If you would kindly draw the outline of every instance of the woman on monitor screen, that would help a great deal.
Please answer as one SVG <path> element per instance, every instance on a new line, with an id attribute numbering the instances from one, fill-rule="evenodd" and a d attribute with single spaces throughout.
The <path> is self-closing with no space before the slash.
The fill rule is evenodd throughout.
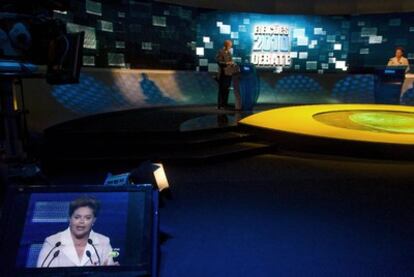
<path id="1" fill-rule="evenodd" d="M 406 70 L 408 73 L 409 69 L 409 63 L 408 59 L 403 56 L 404 52 L 404 49 L 401 47 L 397 47 L 395 50 L 395 57 L 391 58 L 388 63 L 387 65 L 390 66 L 406 66 Z"/>
<path id="2" fill-rule="evenodd" d="M 69 227 L 63 231 L 47 237 L 44 242 L 37 261 L 37 267 L 66 267 L 89 266 L 93 266 L 116 265 L 112 257 L 112 249 L 109 238 L 93 231 L 92 228 L 95 222 L 99 212 L 100 204 L 95 198 L 85 196 L 76 199 L 70 203 L 69 210 Z"/>

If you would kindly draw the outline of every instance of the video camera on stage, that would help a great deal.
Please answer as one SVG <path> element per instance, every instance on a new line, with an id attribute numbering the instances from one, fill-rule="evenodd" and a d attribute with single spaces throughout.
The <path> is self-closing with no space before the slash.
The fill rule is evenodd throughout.
<path id="1" fill-rule="evenodd" d="M 41 0 L 37 1 L 29 0 L 6 0 L 0 2 L 0 73 L 11 72 L 16 74 L 20 73 L 25 76 L 35 72 L 38 65 L 47 65 L 46 80 L 51 84 L 58 84 L 77 83 L 79 80 L 84 36 L 84 32 L 67 34 L 65 24 L 63 21 L 53 18 L 53 10 L 66 11 L 70 8 L 69 0 Z"/>

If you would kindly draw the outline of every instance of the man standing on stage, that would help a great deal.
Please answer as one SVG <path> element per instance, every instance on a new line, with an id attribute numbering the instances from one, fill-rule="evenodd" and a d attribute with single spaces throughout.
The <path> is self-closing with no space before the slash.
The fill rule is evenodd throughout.
<path id="1" fill-rule="evenodd" d="M 231 52 L 232 44 L 232 40 L 226 40 L 224 43 L 224 47 L 220 49 L 216 56 L 216 60 L 219 66 L 219 73 L 218 80 L 219 84 L 218 103 L 218 109 L 224 108 L 228 108 L 228 101 L 229 91 L 231 84 L 233 71 L 232 69 L 234 65 Z"/>

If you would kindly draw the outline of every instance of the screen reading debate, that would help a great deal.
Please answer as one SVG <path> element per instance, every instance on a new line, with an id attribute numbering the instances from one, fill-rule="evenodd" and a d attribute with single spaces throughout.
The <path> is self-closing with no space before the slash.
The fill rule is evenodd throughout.
<path id="1" fill-rule="evenodd" d="M 254 27 L 253 38 L 253 44 L 251 56 L 251 62 L 259 67 L 287 67 L 291 65 L 290 50 L 290 36 L 289 27 L 275 24 L 270 25 L 257 25 Z"/>
<path id="2" fill-rule="evenodd" d="M 202 71 L 217 72 L 217 67 L 215 57 L 218 50 L 222 47 L 225 40 L 231 40 L 233 44 L 233 60 L 237 63 L 244 63 L 249 62 L 255 65 L 259 71 L 272 71 L 276 73 L 285 72 L 313 72 L 321 74 L 328 72 L 342 72 L 347 70 L 347 60 L 350 49 L 350 26 L 349 18 L 342 16 L 287 15 L 280 15 L 245 13 L 233 13 L 217 11 L 204 14 L 198 18 L 197 33 L 197 39 L 194 48 L 199 60 L 197 70 Z"/>

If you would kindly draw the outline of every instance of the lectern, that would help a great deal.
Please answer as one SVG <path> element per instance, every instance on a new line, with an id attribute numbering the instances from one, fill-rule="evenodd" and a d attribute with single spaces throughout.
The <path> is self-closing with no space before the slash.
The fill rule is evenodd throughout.
<path id="1" fill-rule="evenodd" d="M 374 69 L 374 73 L 376 77 L 375 94 L 375 102 L 378 104 L 393 104 L 397 105 L 400 104 L 400 98 L 402 86 L 404 82 L 406 70 L 406 66 L 394 66 L 390 67 L 378 67 Z"/>
<path id="2" fill-rule="evenodd" d="M 256 72 L 255 66 L 250 63 L 245 63 L 240 65 L 240 72 L 233 76 L 233 84 L 234 90 L 236 97 L 236 109 L 240 109 L 244 111 L 251 111 L 256 103 L 259 97 L 260 89 L 260 82 Z"/>

